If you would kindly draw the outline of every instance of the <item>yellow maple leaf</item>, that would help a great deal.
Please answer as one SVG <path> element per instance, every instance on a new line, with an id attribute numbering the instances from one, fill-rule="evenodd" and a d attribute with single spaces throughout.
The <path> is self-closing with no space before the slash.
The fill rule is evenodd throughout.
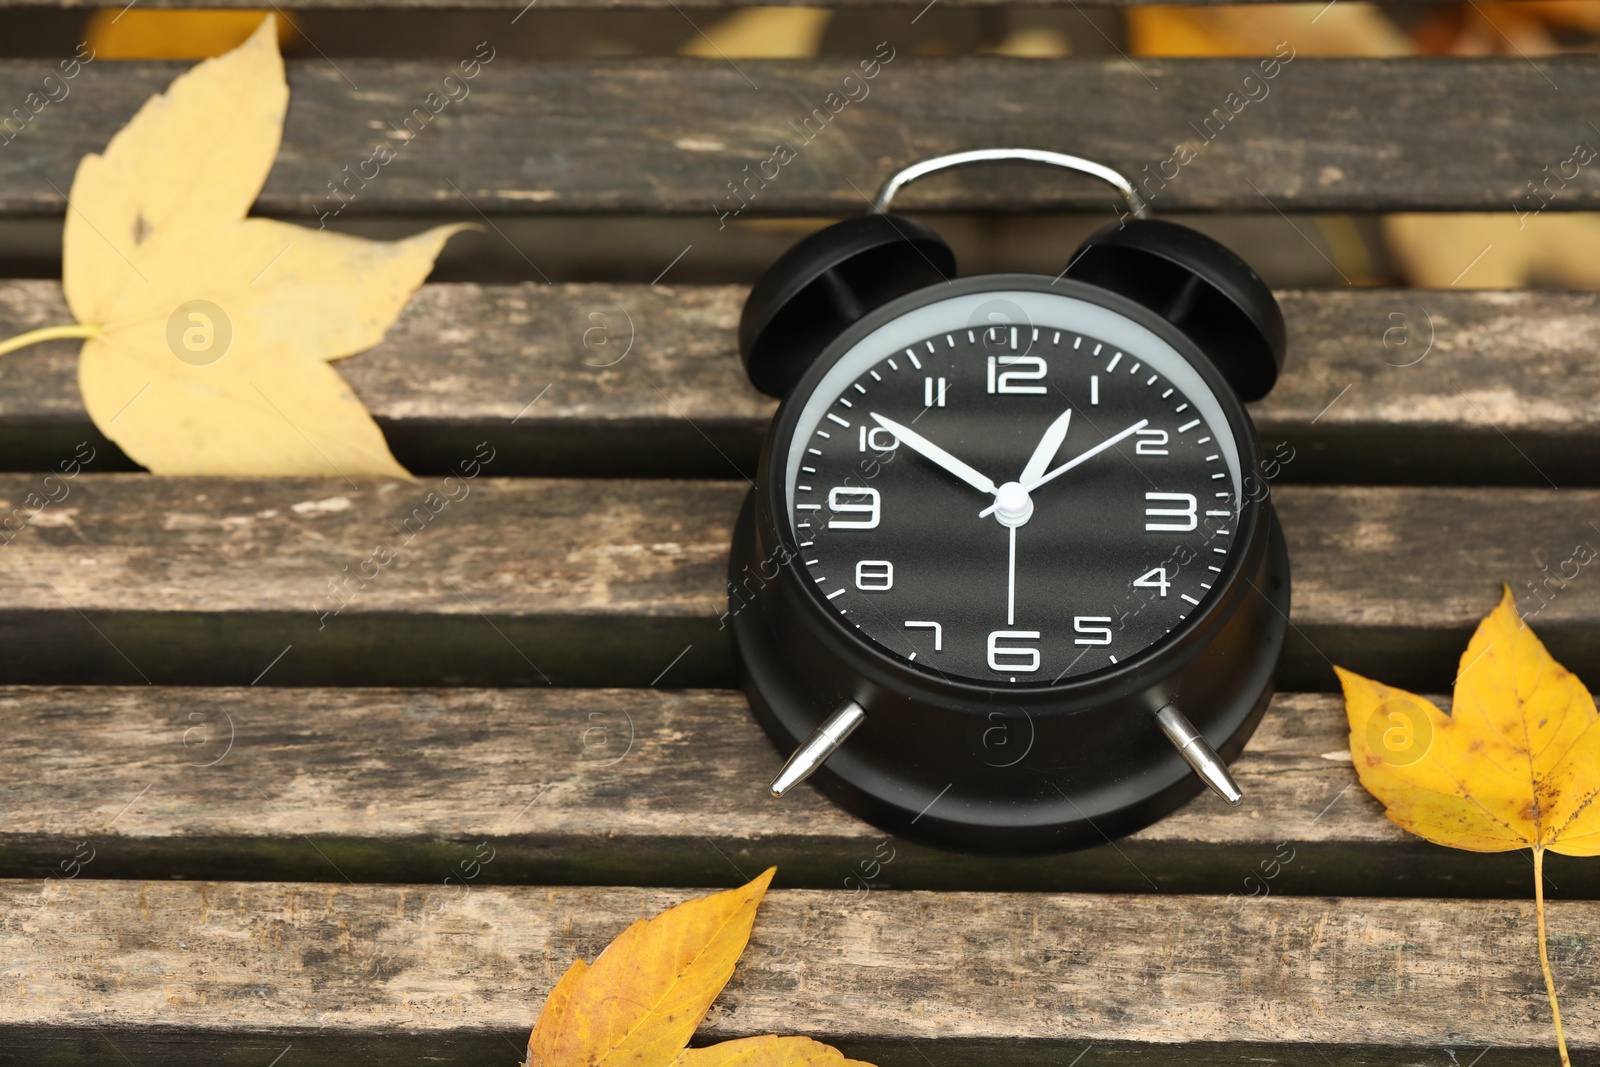
<path id="1" fill-rule="evenodd" d="M 734 12 L 708 25 L 684 44 L 678 54 L 705 58 L 802 58 L 816 55 L 833 12 L 825 8 L 809 7 L 747 8 Z"/>
<path id="2" fill-rule="evenodd" d="M 577 959 L 551 991 L 529 1038 L 526 1067 L 791 1067 L 872 1067 L 843 1057 L 837 1050 L 808 1038 L 764 1036 L 731 1041 L 704 1049 L 684 1048 L 730 976 L 749 939 L 756 912 L 776 869 L 770 868 L 743 887 L 683 902 L 651 919 L 637 921 L 612 941 L 591 966 Z"/>
<path id="3" fill-rule="evenodd" d="M 1497 607 L 1480 623 L 1461 658 L 1449 716 L 1425 698 L 1336 667 L 1346 700 L 1351 755 L 1363 786 L 1384 805 L 1388 817 L 1407 831 L 1439 844 L 1481 853 L 1532 848 L 1539 947 L 1562 1063 L 1569 1064 L 1546 946 L 1542 865 L 1545 851 L 1577 856 L 1600 855 L 1600 718 L 1589 690 L 1552 657 L 1517 612 L 1508 587 Z"/>
<path id="4" fill-rule="evenodd" d="M 99 9 L 91 15 L 84 32 L 87 43 L 93 48 L 96 59 L 201 59 L 220 55 L 240 45 L 258 28 L 262 18 L 271 10 L 145 10 L 130 7 L 121 9 Z M 280 46 L 286 46 L 299 38 L 291 13 L 280 11 L 278 38 Z"/>
<path id="5" fill-rule="evenodd" d="M 101 154 L 84 157 L 74 178 L 63 239 L 63 289 L 77 325 L 34 331 L 0 344 L 0 354 L 43 339 L 83 337 L 78 380 L 86 409 L 98 428 L 137 461 L 156 473 L 196 475 L 366 475 L 407 477 L 365 408 L 328 362 L 376 345 L 431 269 L 442 244 L 463 226 L 442 226 L 397 242 L 378 242 L 246 216 L 278 152 L 289 93 L 270 16 L 240 48 L 181 74 L 165 93 L 150 98 Z"/>
<path id="6" fill-rule="evenodd" d="M 833 1047 L 803 1036 L 787 1036 L 765 1035 L 719 1043 L 709 1047 L 683 1050 L 673 1062 L 673 1067 L 872 1067 L 862 1061 L 848 1059 Z"/>
<path id="7" fill-rule="evenodd" d="M 1246 6 L 1226 5 L 1199 8 L 1163 5 L 1141 5 L 1125 9 L 1130 53 L 1140 56 L 1266 56 L 1292 42 L 1293 56 L 1406 55 L 1416 51 L 1407 38 L 1375 3 L 1349 2 L 1330 6 L 1308 21 L 1305 9 L 1296 4 L 1260 3 Z"/>
<path id="8" fill-rule="evenodd" d="M 1600 289 L 1600 265 L 1592 254 L 1596 241 L 1600 241 L 1600 219 L 1589 213 L 1543 211 L 1543 200 L 1526 191 L 1513 204 L 1512 213 L 1391 214 L 1382 220 L 1383 231 L 1407 284 L 1420 288 L 1519 289 L 1533 287 Z"/>

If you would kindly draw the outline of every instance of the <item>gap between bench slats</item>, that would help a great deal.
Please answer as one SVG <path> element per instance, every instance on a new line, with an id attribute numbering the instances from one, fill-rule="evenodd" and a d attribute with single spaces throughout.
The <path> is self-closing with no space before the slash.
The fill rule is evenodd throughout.
<path id="1" fill-rule="evenodd" d="M 488 437 L 497 449 L 496 473 L 523 475 L 730 477 L 752 470 L 775 403 L 751 389 L 736 356 L 735 329 L 746 290 L 742 287 L 452 284 L 424 286 L 380 347 L 337 365 L 380 422 L 399 457 L 418 473 L 448 470 Z M 1600 406 L 1600 295 L 1581 293 L 1462 293 L 1429 291 L 1347 290 L 1279 292 L 1289 328 L 1289 363 L 1270 397 L 1251 406 L 1267 455 L 1294 457 L 1277 465 L 1281 479 L 1294 482 L 1574 485 L 1600 484 L 1600 435 L 1593 414 Z M 0 468 L 52 470 L 85 439 L 100 452 L 97 470 L 129 465 L 90 425 L 77 393 L 75 343 L 57 342 L 9 354 L 0 367 Z M 0 338 L 70 319 L 56 282 L 0 281 Z"/>
<path id="2" fill-rule="evenodd" d="M 714 241 L 721 210 L 767 215 L 860 213 L 875 186 L 897 167 L 924 157 L 997 143 L 1060 149 L 1098 160 L 1149 183 L 1156 211 L 1510 210 L 1590 132 L 1567 102 L 1600 96 L 1600 57 L 1585 55 L 1467 59 L 1294 59 L 1265 82 L 1256 58 L 1020 60 L 994 57 L 920 58 L 903 48 L 867 82 L 842 80 L 861 73 L 856 59 L 722 61 L 681 59 L 495 60 L 470 83 L 470 95 L 430 116 L 423 102 L 440 97 L 449 61 L 311 59 L 288 64 L 292 94 L 283 147 L 257 209 L 311 221 L 340 207 L 329 184 L 347 181 L 348 212 L 632 212 L 701 214 Z M 165 88 L 177 69 L 171 64 L 93 63 L 79 72 L 70 96 L 42 111 L 25 134 L 27 151 L 0 152 L 0 214 L 58 214 L 79 157 L 99 150 L 146 97 Z M 925 183 L 896 204 L 901 209 L 1070 209 L 1113 215 L 1115 195 L 1098 183 L 992 172 Z M 57 66 L 45 60 L 0 60 L 0 99 L 21 101 Z M 1600 204 L 1600 178 L 1586 170 L 1567 182 L 1554 206 L 1570 211 Z M 380 144 L 401 153 L 388 163 L 369 163 Z"/>
<path id="3" fill-rule="evenodd" d="M 0 783 L 0 877 L 80 874 L 97 878 L 249 879 L 420 883 L 459 893 L 458 884 L 736 885 L 740 871 L 779 865 L 781 885 L 840 890 L 860 898 L 873 889 L 1064 890 L 1169 893 L 1526 897 L 1532 890 L 1528 853 L 1475 854 L 1428 845 L 1395 827 L 1355 780 L 1342 702 L 1332 696 L 1280 695 L 1233 769 L 1246 797 L 1238 810 L 1205 793 L 1171 817 L 1108 848 L 1028 859 L 958 856 L 892 840 L 806 789 L 777 802 L 764 789 L 782 761 L 735 692 L 689 690 L 306 690 L 89 687 L 0 689 L 0 726 L 7 740 L 9 774 Z M 1600 897 L 1600 873 L 1581 861 L 1551 856 L 1546 870 L 1556 898 Z"/>

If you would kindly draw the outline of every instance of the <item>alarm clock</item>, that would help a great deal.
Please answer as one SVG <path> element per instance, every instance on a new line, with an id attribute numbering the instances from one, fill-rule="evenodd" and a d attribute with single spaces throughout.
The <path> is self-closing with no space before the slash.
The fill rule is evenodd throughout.
<path id="1" fill-rule="evenodd" d="M 1269 391 L 1285 356 L 1285 324 L 1270 290 L 1241 258 L 1202 233 L 1150 217 L 1132 185 L 1112 169 L 1071 155 L 1027 149 L 992 149 L 928 159 L 896 174 L 880 190 L 872 213 L 823 228 L 786 251 L 751 290 L 738 328 L 741 359 L 754 386 L 781 400 L 733 536 L 726 621 L 753 714 L 789 760 L 769 788 L 777 798 L 807 780 L 847 810 L 892 833 L 946 849 L 1017 854 L 1069 850 L 1144 828 L 1207 788 L 1234 804 L 1241 794 L 1227 767 L 1253 732 L 1270 697 L 1289 614 L 1290 578 L 1284 538 L 1256 469 L 1258 440 L 1243 403 Z M 887 209 L 906 182 L 957 166 L 1017 161 L 1089 174 L 1117 187 L 1129 209 L 1082 244 L 1059 276 L 1009 272 L 957 278 L 952 251 L 931 228 Z"/>

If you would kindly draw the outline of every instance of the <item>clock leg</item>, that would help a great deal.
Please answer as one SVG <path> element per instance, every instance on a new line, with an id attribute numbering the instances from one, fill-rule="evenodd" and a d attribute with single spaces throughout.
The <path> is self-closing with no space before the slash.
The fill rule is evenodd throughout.
<path id="1" fill-rule="evenodd" d="M 1212 747 L 1175 705 L 1169 704 L 1157 712 L 1157 721 L 1164 733 L 1195 772 L 1215 793 L 1232 805 L 1240 804 L 1242 793 L 1224 762 Z"/>
<path id="2" fill-rule="evenodd" d="M 806 779 L 827 760 L 866 718 L 865 710 L 853 699 L 846 702 L 818 727 L 811 735 L 790 757 L 770 787 L 773 796 L 781 798 L 786 792 Z"/>

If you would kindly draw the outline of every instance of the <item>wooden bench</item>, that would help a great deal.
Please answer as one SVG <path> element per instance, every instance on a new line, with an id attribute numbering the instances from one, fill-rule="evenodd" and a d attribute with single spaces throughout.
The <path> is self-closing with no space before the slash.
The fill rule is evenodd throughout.
<path id="1" fill-rule="evenodd" d="M 0 358 L 0 936 L 0 1062 L 420 1063 L 513 1062 L 554 978 L 640 915 L 779 865 L 749 951 L 700 1036 L 804 1032 L 880 1064 L 1338 1063 L 1551 1063 L 1555 1054 L 1534 947 L 1529 858 L 1449 852 L 1399 832 L 1354 779 L 1331 663 L 1430 692 L 1447 691 L 1467 635 L 1507 581 L 1555 654 L 1592 685 L 1600 681 L 1600 578 L 1546 582 L 1578 544 L 1600 544 L 1600 303 L 1590 294 L 1342 290 L 1281 292 L 1291 343 L 1283 380 L 1253 411 L 1268 451 L 1290 448 L 1275 490 L 1294 562 L 1295 600 L 1280 694 L 1235 769 L 1246 799 L 1237 811 L 1208 796 L 1132 838 L 1082 853 L 1026 861 L 952 856 L 899 842 L 876 880 L 860 876 L 884 836 L 803 789 L 780 803 L 763 796 L 780 760 L 731 686 L 723 579 L 730 528 L 773 405 L 744 383 L 733 345 L 742 287 L 673 285 L 429 284 L 379 349 L 339 365 L 419 482 L 154 478 L 137 472 L 90 425 L 75 391 L 75 345 L 58 342 Z M 554 213 L 698 215 L 715 241 L 713 201 L 840 73 L 836 62 L 693 60 L 502 62 L 420 153 L 363 193 L 361 212 L 499 218 Z M 1582 132 L 1573 107 L 1600 88 L 1600 60 L 1323 60 L 1298 58 L 1236 137 L 1221 137 L 1155 201 L 1159 211 L 1499 210 Z M 904 57 L 754 205 L 765 216 L 848 214 L 892 166 L 939 152 L 1008 142 L 1070 150 L 1137 174 L 1232 88 L 1248 61 Z M 373 111 L 400 113 L 430 88 L 434 67 L 412 60 L 293 61 L 285 147 L 257 210 L 308 220 L 338 159 L 366 143 Z M 89 65 L 74 98 L 0 159 L 0 217 L 60 216 L 71 170 L 174 72 L 168 64 Z M 1600 1047 L 1600 870 L 1552 856 L 1551 957 L 1578 1060 Z M 1107 209 L 1102 195 L 1071 184 L 990 175 L 925 183 L 904 198 L 918 210 Z M 59 283 L 0 279 L 0 337 L 67 320 Z M 632 349 L 613 367 L 588 366 L 573 346 L 591 311 L 625 310 Z M 445 472 L 475 458 L 469 493 L 437 513 L 416 510 Z M 48 63 L 0 60 L 0 101 L 23 96 Z M 399 551 L 358 590 L 329 591 L 381 542 Z M 1600 181 L 1585 173 L 1560 206 L 1600 205 Z"/>

